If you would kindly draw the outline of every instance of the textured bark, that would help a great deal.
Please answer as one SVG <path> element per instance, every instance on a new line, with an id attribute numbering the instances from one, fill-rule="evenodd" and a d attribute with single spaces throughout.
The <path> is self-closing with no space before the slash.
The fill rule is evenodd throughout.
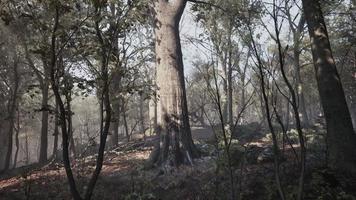
<path id="1" fill-rule="evenodd" d="M 1 136 L 0 143 L 0 172 L 4 170 L 5 170 L 6 162 L 6 157 L 8 149 L 9 143 L 10 143 L 8 135 L 8 131 L 10 126 L 10 121 L 7 119 L 3 119 L 5 120 L 0 121 L 0 138 Z"/>
<path id="2" fill-rule="evenodd" d="M 113 103 L 112 104 L 113 119 L 112 120 L 111 131 L 110 142 L 111 147 L 115 147 L 118 145 L 119 139 L 119 134 L 120 116 L 120 106 L 118 100 L 119 99 L 112 100 Z"/>
<path id="3" fill-rule="evenodd" d="M 349 173 L 356 173 L 356 136 L 354 132 L 350 115 L 344 94 L 344 92 L 332 53 L 328 35 L 321 7 L 320 2 L 316 0 L 315 1 L 303 0 L 303 5 L 312 45 L 312 52 L 320 98 L 326 121 L 327 127 L 328 164 L 330 168 Z"/>
<path id="4" fill-rule="evenodd" d="M 58 150 L 58 143 L 59 127 L 59 121 L 58 117 L 59 113 L 58 114 L 59 109 L 58 108 L 58 104 L 56 100 L 55 114 L 54 121 L 55 121 L 54 124 L 54 131 L 53 135 L 54 137 L 53 150 L 52 155 L 54 159 L 56 159 Z"/>
<path id="5" fill-rule="evenodd" d="M 66 110 L 69 111 L 67 115 L 68 132 L 70 139 L 70 147 L 69 145 L 70 150 L 72 153 L 74 158 L 78 157 L 77 156 L 77 153 L 74 138 L 73 122 L 72 117 L 73 114 L 71 108 L 71 103 L 72 99 L 70 91 L 67 95 L 66 93 L 66 101 L 67 99 L 66 105 L 67 103 L 66 108 L 67 106 Z"/>
<path id="6" fill-rule="evenodd" d="M 111 147 L 116 147 L 118 145 L 119 139 L 119 120 L 117 119 L 118 120 L 114 119 L 116 120 L 112 122 L 111 128 L 112 132 L 111 130 L 110 143 Z"/>
<path id="7" fill-rule="evenodd" d="M 154 95 L 153 99 L 150 99 L 149 104 L 149 113 L 150 129 L 150 135 L 152 135 L 155 131 L 156 126 L 157 128 L 157 102 L 156 104 L 157 100 L 156 95 Z"/>
<path id="8" fill-rule="evenodd" d="M 120 76 L 117 76 L 113 75 L 113 79 L 111 87 L 111 93 L 113 98 L 111 99 L 112 105 L 112 117 L 110 129 L 111 129 L 110 134 L 111 132 L 110 139 L 110 146 L 112 147 L 116 147 L 119 143 L 119 133 L 120 119 L 120 115 L 121 111 L 120 104 L 121 103 L 120 99 L 116 97 L 115 93 L 119 92 L 119 87 L 118 87 L 120 83 Z"/>
<path id="9" fill-rule="evenodd" d="M 247 88 L 246 87 L 247 85 L 246 80 L 247 70 L 249 66 L 249 61 L 248 61 L 251 55 L 251 51 L 249 48 L 246 58 L 246 62 L 242 70 L 239 71 L 240 75 L 241 93 L 239 105 L 237 111 L 237 115 L 241 115 L 240 119 L 240 123 L 243 124 L 245 121 L 243 113 L 247 105 L 246 104 L 246 92 Z"/>
<path id="10" fill-rule="evenodd" d="M 144 98 L 142 94 L 139 97 L 139 128 L 141 135 L 142 133 L 145 141 L 146 139 L 145 129 L 144 120 L 145 120 L 144 117 L 144 109 L 143 111 L 144 103 Z"/>
<path id="11" fill-rule="evenodd" d="M 351 79 L 352 83 L 351 88 L 349 94 L 350 98 L 349 96 L 350 108 L 351 114 L 354 130 L 355 132 L 356 130 L 356 52 L 354 52 L 353 59 L 354 59 L 353 64 L 353 69 L 351 72 Z M 355 15 L 356 13 L 356 7 L 355 9 Z"/>
<path id="12" fill-rule="evenodd" d="M 234 130 L 233 129 L 234 125 L 233 114 L 233 98 L 232 73 L 232 69 L 233 65 L 232 60 L 233 60 L 232 55 L 233 57 L 232 36 L 233 28 L 231 20 L 230 19 L 228 25 L 227 44 L 227 51 L 226 56 L 228 57 L 227 66 L 227 101 L 228 107 L 227 105 L 228 111 L 228 122 L 230 130 L 231 135 L 232 134 Z"/>
<path id="13" fill-rule="evenodd" d="M 124 100 L 122 100 L 122 104 L 121 111 L 123 119 L 123 123 L 125 131 L 125 133 L 127 141 L 128 143 L 130 140 L 130 135 L 127 119 L 126 106 Z"/>
<path id="14" fill-rule="evenodd" d="M 42 105 L 41 111 L 42 109 L 41 128 L 40 147 L 39 163 L 43 163 L 47 161 L 48 138 L 48 118 L 49 114 L 48 110 L 49 108 L 48 103 L 49 95 L 48 97 L 49 88 L 49 84 L 48 75 L 45 75 L 43 83 L 41 86 L 42 88 L 42 100 L 41 107 Z M 48 74 L 47 71 L 48 70 L 45 70 L 45 74 Z M 44 66 L 46 66 L 45 63 Z M 48 67 L 43 67 L 46 68 Z"/>
<path id="15" fill-rule="evenodd" d="M 13 168 L 16 168 L 18 157 L 19 150 L 20 146 L 19 138 L 20 126 L 20 114 L 18 110 L 17 112 L 16 126 L 15 133 L 16 131 L 15 138 L 15 144 L 16 148 L 14 158 L 13 164 Z M 18 109 L 18 104 L 17 107 Z"/>
<path id="16" fill-rule="evenodd" d="M 112 52 L 119 60 L 116 62 L 115 67 L 111 74 L 112 78 L 111 83 L 109 86 L 111 96 L 112 108 L 112 119 L 111 128 L 110 143 L 111 147 L 115 147 L 119 144 L 119 140 L 120 115 L 121 111 L 120 103 L 122 103 L 120 96 L 120 94 L 122 91 L 121 81 L 122 79 L 123 71 L 125 67 L 126 51 L 122 49 L 119 45 L 119 38 L 117 35 L 113 37 L 113 43 L 114 49 Z M 110 12 L 112 19 L 117 17 L 116 7 L 113 1 L 110 5 Z M 116 29 L 115 26 L 110 25 L 112 29 Z M 118 34 L 117 32 L 114 34 Z"/>
<path id="17" fill-rule="evenodd" d="M 351 112 L 353 124 L 354 129 L 356 132 L 356 103 L 353 103 L 350 107 L 352 112 Z"/>
<path id="18" fill-rule="evenodd" d="M 184 162 L 191 163 L 193 157 L 197 157 L 198 153 L 194 145 L 191 135 L 188 114 L 185 86 L 182 55 L 179 32 L 179 23 L 186 4 L 186 0 L 175 0 L 171 1 L 159 0 L 154 3 L 155 17 L 155 30 L 156 42 L 155 46 L 156 54 L 156 66 L 157 74 L 156 81 L 158 87 L 157 118 L 157 131 L 160 136 L 160 145 L 158 145 L 151 155 L 151 161 L 160 164 L 170 161 L 171 164 L 178 165 Z"/>

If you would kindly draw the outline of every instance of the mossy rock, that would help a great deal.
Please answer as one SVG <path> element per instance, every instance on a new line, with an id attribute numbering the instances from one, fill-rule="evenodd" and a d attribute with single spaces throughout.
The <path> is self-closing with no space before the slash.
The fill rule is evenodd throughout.
<path id="1" fill-rule="evenodd" d="M 232 140 L 230 147 L 231 163 L 232 166 L 235 167 L 239 167 L 241 163 L 245 156 L 245 147 L 241 146 L 237 140 Z"/>

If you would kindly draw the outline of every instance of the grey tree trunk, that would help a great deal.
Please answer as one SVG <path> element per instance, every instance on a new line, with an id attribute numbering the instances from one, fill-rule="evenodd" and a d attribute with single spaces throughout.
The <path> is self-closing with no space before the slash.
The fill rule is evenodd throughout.
<path id="1" fill-rule="evenodd" d="M 298 97 L 298 108 L 300 112 L 301 116 L 301 121 L 303 126 L 308 127 L 310 126 L 309 119 L 306 107 L 305 99 L 302 80 L 301 76 L 300 53 L 301 55 L 301 41 L 303 34 L 305 22 L 305 17 L 302 12 L 301 10 L 300 14 L 301 16 L 297 25 L 294 22 L 294 18 L 291 16 L 290 9 L 287 9 L 286 12 L 290 28 L 293 35 L 293 61 L 295 77 L 296 78 L 295 89 L 297 91 Z M 286 0 L 285 5 L 286 3 L 286 8 L 289 8 L 288 2 Z"/>
<path id="2" fill-rule="evenodd" d="M 18 94 L 20 78 L 19 73 L 17 52 L 15 52 L 13 63 L 13 78 L 12 83 L 13 81 L 13 87 L 11 91 L 11 97 L 8 103 L 8 119 L 9 123 L 7 129 L 8 144 L 7 149 L 5 163 L 4 169 L 7 170 L 9 169 L 11 163 L 13 144 L 13 136 L 15 121 L 15 116 L 18 103 Z"/>
<path id="3" fill-rule="evenodd" d="M 149 114 L 150 130 L 150 135 L 152 135 L 155 131 L 156 126 L 157 128 L 157 102 L 156 104 L 157 100 L 156 95 L 154 95 L 153 99 L 150 99 L 149 104 Z"/>
<path id="4" fill-rule="evenodd" d="M 308 0 L 303 0 L 303 5 L 312 45 L 312 50 L 313 58 L 321 103 L 325 116 L 327 127 L 328 164 L 332 168 L 343 172 L 352 173 L 356 173 L 356 136 L 353 129 L 352 122 L 344 94 L 344 92 L 332 53 L 328 35 L 319 0 L 312 1 Z"/>
<path id="5" fill-rule="evenodd" d="M 352 69 L 351 75 L 354 81 L 353 82 L 352 88 L 351 91 L 352 99 L 350 103 L 351 116 L 352 118 L 354 130 L 356 131 L 356 52 L 354 52 L 354 56 L 353 71 Z M 356 14 L 356 0 L 354 0 L 354 5 L 353 9 L 355 10 L 355 16 Z M 356 26 L 355 27 L 356 29 Z"/>
<path id="6" fill-rule="evenodd" d="M 306 107 L 305 97 L 304 95 L 303 84 L 301 79 L 300 62 L 300 54 L 299 45 L 295 45 L 297 44 L 295 42 L 294 53 L 294 63 L 296 79 L 296 85 L 299 102 L 299 104 L 298 106 L 301 114 L 302 124 L 303 126 L 308 127 L 310 126 L 309 119 Z"/>
<path id="7" fill-rule="evenodd" d="M 145 141 L 146 139 L 145 129 L 144 122 L 144 109 L 143 111 L 144 103 L 144 98 L 142 93 L 139 97 L 139 128 L 141 135 L 142 133 Z"/>
<path id="8" fill-rule="evenodd" d="M 111 147 L 116 147 L 118 144 L 119 133 L 120 115 L 120 109 L 119 100 L 117 99 L 113 100 L 112 101 L 112 106 L 113 116 L 111 130 L 110 142 Z"/>
<path id="9" fill-rule="evenodd" d="M 32 59 L 31 58 L 27 45 L 24 45 L 26 60 L 28 61 L 29 65 L 35 73 L 40 84 L 42 95 L 41 109 L 42 113 L 41 120 L 41 128 L 40 145 L 40 149 L 39 162 L 42 163 L 46 161 L 47 159 L 48 137 L 48 115 L 49 117 L 48 109 L 49 109 L 48 105 L 49 93 L 48 95 L 50 81 L 49 78 L 49 67 L 47 63 L 46 59 L 44 55 L 40 55 L 42 56 L 43 71 L 43 75 L 39 69 L 37 69 Z"/>
<path id="10" fill-rule="evenodd" d="M 16 168 L 18 157 L 19 150 L 20 146 L 19 136 L 20 128 L 20 113 L 18 110 L 17 112 L 16 126 L 15 133 L 16 131 L 15 138 L 15 144 L 16 148 L 14 158 L 13 164 L 13 168 Z M 18 104 L 17 107 L 18 109 Z"/>
<path id="11" fill-rule="evenodd" d="M 240 76 L 241 92 L 240 101 L 238 105 L 237 114 L 238 117 L 240 114 L 240 120 L 239 118 L 241 124 L 245 123 L 245 121 L 243 113 L 245 110 L 247 106 L 246 103 L 246 92 L 247 88 L 246 87 L 247 85 L 246 80 L 247 70 L 249 66 L 249 61 L 248 61 L 251 55 L 251 50 L 249 49 L 246 57 L 246 61 L 244 66 L 240 71 L 239 69 Z"/>
<path id="12" fill-rule="evenodd" d="M 45 75 L 42 87 L 42 100 L 41 107 L 42 105 L 41 111 L 42 109 L 41 128 L 40 147 L 40 149 L 39 162 L 42 163 L 47 161 L 48 138 L 48 118 L 49 114 L 48 109 L 49 109 L 48 105 L 48 101 L 49 95 L 48 97 L 49 87 L 49 81 L 47 75 Z M 45 74 L 47 74 L 46 71 L 45 69 Z"/>
<path id="13" fill-rule="evenodd" d="M 157 134 L 160 135 L 160 143 L 151 154 L 151 163 L 162 164 L 169 162 L 171 164 L 178 165 L 184 162 L 191 163 L 193 158 L 198 156 L 198 152 L 194 145 L 191 135 L 188 113 L 185 85 L 183 65 L 182 55 L 179 32 L 179 23 L 186 4 L 186 0 L 174 0 L 170 1 L 162 0 L 158 0 L 154 3 L 155 17 L 155 30 L 156 42 L 155 46 L 156 56 L 156 66 L 157 74 L 156 81 L 158 88 L 157 94 L 158 98 L 157 107 Z"/>
<path id="14" fill-rule="evenodd" d="M 8 132 L 10 125 L 10 120 L 6 119 L 0 121 L 0 133 L 1 137 L 0 144 L 0 172 L 6 169 L 6 160 L 8 149 L 8 148 L 10 141 L 8 136 Z"/>
<path id="15" fill-rule="evenodd" d="M 123 123 L 125 131 L 125 133 L 127 141 L 128 143 L 130 140 L 130 136 L 128 124 L 127 119 L 127 113 L 126 113 L 127 111 L 126 106 L 127 106 L 125 101 L 126 100 L 122 99 L 121 112 L 123 119 Z"/>
<path id="16" fill-rule="evenodd" d="M 54 131 L 53 135 L 54 137 L 53 150 L 52 155 L 55 160 L 57 158 L 58 148 L 58 143 L 59 127 L 59 117 L 58 119 L 59 112 L 58 114 L 59 110 L 57 101 L 56 100 L 55 114 L 54 121 L 55 121 L 54 124 Z"/>
<path id="17" fill-rule="evenodd" d="M 228 39 L 228 52 L 227 73 L 227 82 L 228 86 L 227 88 L 228 92 L 227 92 L 228 116 L 228 121 L 231 135 L 233 132 L 234 123 L 233 116 L 233 95 L 232 76 L 232 53 L 232 25 L 231 21 L 229 24 Z"/>

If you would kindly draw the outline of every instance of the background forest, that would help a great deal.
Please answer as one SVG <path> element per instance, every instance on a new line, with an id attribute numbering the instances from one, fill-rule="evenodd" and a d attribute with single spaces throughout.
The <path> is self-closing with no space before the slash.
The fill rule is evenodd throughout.
<path id="1" fill-rule="evenodd" d="M 143 200 L 198 199 L 273 199 L 322 200 L 356 199 L 356 0 L 85 0 L 0 0 L 0 199 L 72 199 L 76 200 L 103 199 Z"/>

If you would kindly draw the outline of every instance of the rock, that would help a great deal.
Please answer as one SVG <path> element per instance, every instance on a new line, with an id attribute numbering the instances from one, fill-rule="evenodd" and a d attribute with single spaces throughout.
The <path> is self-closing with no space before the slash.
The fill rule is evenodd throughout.
<path id="1" fill-rule="evenodd" d="M 257 161 L 259 156 L 263 150 L 265 148 L 261 147 L 260 147 L 256 145 L 251 145 L 246 148 L 246 152 L 245 157 L 248 164 L 257 164 Z"/>
<path id="2" fill-rule="evenodd" d="M 261 126 L 256 122 L 254 122 L 249 124 L 243 125 L 238 125 L 234 131 L 233 134 L 233 138 L 236 138 L 240 140 L 248 141 L 252 141 L 253 139 L 257 139 L 263 137 L 263 135 L 261 132 Z"/>
<path id="3" fill-rule="evenodd" d="M 214 145 L 203 143 L 197 143 L 196 146 L 199 150 L 203 156 L 209 156 L 216 155 L 217 152 L 215 147 L 214 146 Z"/>
<path id="4" fill-rule="evenodd" d="M 245 148 L 239 144 L 237 143 L 231 143 L 230 149 L 231 161 L 232 166 L 236 167 L 240 167 L 239 166 L 245 155 Z"/>
<path id="5" fill-rule="evenodd" d="M 265 148 L 258 156 L 257 159 L 257 163 L 262 163 L 273 162 L 274 160 L 274 155 L 273 151 L 271 147 L 267 147 L 269 148 Z"/>
<path id="6" fill-rule="evenodd" d="M 266 148 L 258 155 L 257 159 L 257 163 L 265 163 L 274 162 L 274 155 L 273 148 L 274 147 L 270 146 Z M 281 162 L 287 160 L 283 157 L 280 157 L 279 161 Z"/>

